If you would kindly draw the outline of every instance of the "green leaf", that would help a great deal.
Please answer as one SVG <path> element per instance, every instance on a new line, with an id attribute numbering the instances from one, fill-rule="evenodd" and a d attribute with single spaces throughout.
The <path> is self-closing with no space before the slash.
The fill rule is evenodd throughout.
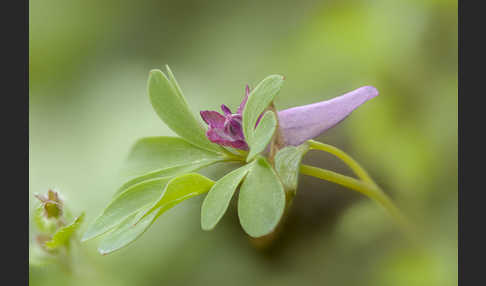
<path id="1" fill-rule="evenodd" d="M 291 190 L 295 192 L 297 188 L 298 183 L 298 179 L 300 164 L 303 156 L 309 149 L 309 145 L 306 143 L 302 144 L 297 147 L 293 146 L 288 146 L 278 151 L 276 155 L 274 160 L 274 164 L 276 172 L 280 178 L 283 185 L 286 190 Z"/>
<path id="2" fill-rule="evenodd" d="M 249 147 L 250 151 L 247 157 L 246 161 L 248 162 L 252 160 L 255 156 L 264 151 L 266 147 L 270 142 L 276 129 L 277 125 L 277 120 L 275 115 L 273 111 L 267 111 L 263 116 L 258 125 L 254 133 L 254 137 Z"/>
<path id="3" fill-rule="evenodd" d="M 285 194 L 284 189 L 279 179 L 266 159 L 260 156 L 255 161 L 251 168 L 240 189 L 238 204 L 238 214 L 241 225 L 247 234 L 253 237 L 258 237 L 266 235 L 273 231 L 278 224 L 284 212 L 285 206 Z"/>
<path id="4" fill-rule="evenodd" d="M 159 70 L 151 70 L 148 81 L 148 94 L 153 107 L 158 115 L 170 129 L 193 144 L 201 148 L 215 152 L 226 152 L 220 146 L 209 141 L 205 134 L 205 130 L 197 119 L 195 118 L 183 96 L 181 90 L 171 72 L 169 72 L 171 79 L 170 81 L 163 72 Z"/>
<path id="5" fill-rule="evenodd" d="M 155 221 L 159 216 L 179 203 L 187 199 L 208 191 L 215 182 L 198 174 L 186 174 L 171 180 L 167 185 L 161 198 L 155 205 L 151 205 L 138 212 L 133 214 L 128 217 L 111 232 L 105 235 L 102 240 L 98 249 L 101 254 L 105 255 L 128 245 L 140 237 Z"/>
<path id="6" fill-rule="evenodd" d="M 160 215 L 159 212 L 154 212 L 141 220 L 136 224 L 140 213 L 134 213 L 128 217 L 112 231 L 105 235 L 102 239 L 98 248 L 98 251 L 103 255 L 105 255 L 126 246 L 131 243 L 137 239 L 155 222 L 156 218 Z"/>
<path id="7" fill-rule="evenodd" d="M 214 161 L 208 160 L 210 161 L 206 161 L 198 163 L 190 163 L 183 165 L 168 168 L 157 171 L 151 172 L 141 176 L 135 178 L 125 183 L 123 186 L 119 188 L 115 194 L 116 195 L 127 189 L 132 186 L 141 182 L 146 181 L 151 179 L 162 178 L 173 177 L 180 174 L 192 172 L 204 167 L 208 166 L 219 161 Z"/>
<path id="8" fill-rule="evenodd" d="M 140 216 L 140 220 L 145 217 L 154 211 L 162 207 L 168 209 L 177 204 L 189 198 L 208 192 L 213 185 L 214 185 L 214 181 L 199 174 L 195 173 L 190 173 L 179 176 L 172 179 L 166 185 L 162 194 L 159 198 L 152 206 L 152 207 L 145 212 Z"/>
<path id="9" fill-rule="evenodd" d="M 251 164 L 247 164 L 227 174 L 215 183 L 208 193 L 203 202 L 201 209 L 201 225 L 203 230 L 210 230 L 214 228 L 221 218 L 222 218 L 228 207 L 232 197 L 236 189 L 247 173 L 251 166 Z"/>
<path id="10" fill-rule="evenodd" d="M 170 137 L 162 136 L 160 137 L 148 137 L 138 140 L 131 149 L 126 163 L 123 170 L 123 176 L 127 178 L 132 179 L 149 173 L 160 172 L 176 173 L 178 169 L 167 170 L 168 168 L 177 167 L 181 167 L 185 168 L 191 165 L 202 165 L 215 163 L 226 159 L 225 155 L 212 152 L 199 148 L 178 137 Z"/>
<path id="11" fill-rule="evenodd" d="M 51 240 L 46 242 L 45 246 L 50 249 L 54 249 L 63 246 L 69 246 L 70 240 L 70 239 L 77 229 L 78 229 L 82 222 L 84 217 L 84 213 L 83 213 L 75 219 L 72 223 L 66 226 L 59 229 L 53 236 Z"/>
<path id="12" fill-rule="evenodd" d="M 175 78 L 174 74 L 173 73 L 168 65 L 165 65 L 167 71 L 168 77 L 171 83 L 175 89 L 177 93 L 178 96 L 187 104 L 183 95 L 182 90 L 179 85 Z"/>
<path id="13" fill-rule="evenodd" d="M 258 118 L 262 113 L 269 105 L 273 100 L 275 96 L 278 92 L 280 88 L 283 83 L 284 77 L 280 75 L 271 75 L 261 81 L 249 95 L 248 100 L 245 106 L 243 113 L 243 129 L 245 138 L 248 144 L 251 145 L 253 140 L 255 126 Z"/>
<path id="14" fill-rule="evenodd" d="M 164 186 L 169 182 L 170 177 L 166 178 L 154 179 L 142 182 L 134 185 L 122 192 L 113 199 L 100 216 L 96 218 L 94 222 L 89 227 L 82 237 L 82 242 L 100 235 L 114 228 L 129 216 L 151 205 L 159 198 Z"/>

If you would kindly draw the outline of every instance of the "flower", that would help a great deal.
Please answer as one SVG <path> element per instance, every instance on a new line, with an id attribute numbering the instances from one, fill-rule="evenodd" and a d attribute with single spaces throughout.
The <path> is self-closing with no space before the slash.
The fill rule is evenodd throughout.
<path id="1" fill-rule="evenodd" d="M 242 127 L 242 112 L 248 98 L 250 91 L 248 84 L 245 90 L 245 97 L 238 109 L 236 114 L 232 114 L 231 110 L 225 105 L 221 105 L 221 108 L 224 114 L 223 115 L 215 111 L 200 111 L 201 118 L 210 126 L 206 134 L 210 141 L 225 146 L 229 146 L 237 149 L 248 150 L 248 146 L 245 140 Z"/>
<path id="2" fill-rule="evenodd" d="M 279 126 L 286 145 L 291 145 L 296 146 L 320 135 L 324 132 L 333 127 L 350 115 L 354 110 L 368 100 L 373 98 L 378 95 L 377 89 L 371 86 L 364 86 L 340 96 L 324 101 L 307 105 L 290 108 L 278 112 Z"/>
<path id="3" fill-rule="evenodd" d="M 278 112 L 279 130 L 283 138 L 285 145 L 297 146 L 320 135 L 324 132 L 333 127 L 350 115 L 354 110 L 368 100 L 378 95 L 377 89 L 371 86 L 363 86 L 340 96 L 327 100 L 316 103 L 286 109 Z M 245 140 L 242 128 L 242 112 L 245 106 L 250 90 L 247 84 L 244 99 L 240 105 L 236 114 L 232 114 L 229 108 L 224 103 L 221 107 L 225 115 L 222 115 L 215 111 L 200 111 L 202 119 L 210 126 L 206 134 L 210 141 L 221 145 L 233 147 L 239 149 L 247 150 L 248 146 Z"/>

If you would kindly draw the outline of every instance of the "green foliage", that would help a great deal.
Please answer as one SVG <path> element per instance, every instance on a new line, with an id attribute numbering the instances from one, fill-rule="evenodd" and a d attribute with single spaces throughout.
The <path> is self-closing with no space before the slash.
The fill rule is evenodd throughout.
<path id="1" fill-rule="evenodd" d="M 153 107 L 160 118 L 176 133 L 193 144 L 201 148 L 218 153 L 224 152 L 224 149 L 208 140 L 205 134 L 205 130 L 191 112 L 183 96 L 179 86 L 175 81 L 171 72 L 169 72 L 171 80 L 169 80 L 163 72 L 159 70 L 151 70 L 148 81 L 148 94 Z"/>
<path id="2" fill-rule="evenodd" d="M 123 177 L 129 179 L 124 185 L 118 189 L 117 194 L 136 184 L 150 179 L 172 177 L 176 175 L 191 172 L 212 164 L 222 161 L 227 160 L 227 156 L 220 153 L 211 152 L 191 144 L 181 138 L 161 136 L 159 137 L 148 137 L 138 140 L 131 149 L 123 170 Z"/>
<path id="3" fill-rule="evenodd" d="M 259 237 L 268 234 L 274 230 L 283 214 L 285 206 L 285 194 L 284 189 L 278 177 L 275 173 L 272 167 L 265 158 L 258 156 L 250 170 L 241 187 L 238 202 L 238 214 L 241 225 L 247 234 L 253 237 Z"/>
<path id="4" fill-rule="evenodd" d="M 150 137 L 141 139 L 133 146 L 129 155 L 122 175 L 129 179 L 117 191 L 112 201 L 99 217 L 92 223 L 81 239 L 85 241 L 110 231 L 103 239 L 99 247 L 100 252 L 106 254 L 122 247 L 137 239 L 154 222 L 156 218 L 168 209 L 186 199 L 207 192 L 213 186 L 213 181 L 198 174 L 188 173 L 217 162 L 228 160 L 229 153 L 219 146 L 210 142 L 205 135 L 205 131 L 190 111 L 179 86 L 171 70 L 167 67 L 168 77 L 159 70 L 151 70 L 148 82 L 148 93 L 154 109 L 159 116 L 172 130 L 183 138 L 167 137 Z"/>
<path id="5" fill-rule="evenodd" d="M 84 234 L 81 240 L 85 241 L 100 235 L 115 227 L 131 215 L 140 211 L 153 203 L 160 195 L 164 187 L 170 179 L 170 177 L 148 180 L 134 185 L 128 188 L 116 196 L 105 209 L 101 215 L 92 223 Z"/>
<path id="6" fill-rule="evenodd" d="M 216 182 L 204 199 L 201 209 L 201 226 L 203 230 L 209 230 L 213 229 L 225 213 L 234 194 L 238 186 L 248 172 L 252 164 L 247 164 L 227 174 Z"/>
<path id="7" fill-rule="evenodd" d="M 41 203 L 35 207 L 32 218 L 35 228 L 35 233 L 33 237 L 33 243 L 29 244 L 29 266 L 46 266 L 55 264 L 64 268 L 69 271 L 70 267 L 70 262 L 72 257 L 71 246 L 73 242 L 77 241 L 76 233 L 84 219 L 84 213 L 74 218 L 59 196 L 58 192 L 49 189 L 47 195 L 43 194 L 35 194 L 35 196 Z M 54 205 L 55 208 L 45 207 Z"/>
<path id="8" fill-rule="evenodd" d="M 250 151 L 247 157 L 246 161 L 248 162 L 252 160 L 256 155 L 264 151 L 270 142 L 276 129 L 277 125 L 277 121 L 274 111 L 267 111 L 263 116 L 260 121 L 254 133 L 252 142 L 249 146 Z"/>
<path id="9" fill-rule="evenodd" d="M 142 218 L 154 211 L 161 208 L 164 209 L 168 209 L 177 204 L 189 198 L 208 192 L 215 182 L 201 175 L 194 173 L 187 174 L 182 175 L 173 179 L 168 182 L 158 200 L 154 203 L 152 207 L 147 210 L 142 216 Z"/>
<path id="10" fill-rule="evenodd" d="M 31 194 L 51 184 L 63 185 L 74 209 L 85 210 L 90 222 L 101 212 L 100 203 L 89 203 L 106 197 L 126 181 L 120 180 L 113 189 L 103 189 L 119 166 L 119 157 L 127 152 L 126 139 L 169 134 L 154 123 L 151 107 L 142 91 L 148 77 L 147 64 L 168 60 L 178 74 L 180 83 L 196 116 L 196 106 L 216 106 L 224 101 L 236 105 L 242 92 L 234 89 L 248 82 L 256 84 L 269 73 L 283 72 L 290 81 L 274 101 L 282 108 L 324 100 L 363 84 L 377 86 L 382 97 L 355 113 L 323 139 L 330 143 L 344 144 L 387 189 L 402 207 L 422 224 L 427 238 L 424 255 L 421 248 L 412 249 L 394 229 L 384 211 L 366 200 L 352 200 L 343 211 L 342 200 L 350 197 L 327 185 L 333 196 L 317 195 L 325 191 L 314 179 L 299 177 L 299 195 L 305 195 L 294 206 L 293 219 L 288 222 L 288 230 L 298 229 L 300 234 L 284 233 L 285 243 L 276 245 L 269 260 L 241 244 L 231 227 L 204 234 L 202 239 L 185 238 L 185 233 L 198 234 L 192 222 L 199 217 L 199 209 L 186 209 L 192 217 L 149 230 L 165 239 L 148 239 L 115 256 L 80 260 L 74 275 L 64 278 L 65 274 L 46 268 L 29 271 L 30 285 L 72 285 L 107 286 L 164 284 L 171 285 L 219 284 L 229 280 L 234 286 L 287 285 L 417 285 L 438 286 L 457 285 L 458 189 L 457 149 L 458 99 L 458 1 L 444 0 L 378 1 L 240 1 L 235 5 L 226 1 L 209 1 L 202 5 L 181 5 L 179 1 L 29 1 L 29 190 Z M 336 170 L 345 170 L 341 162 L 309 153 L 310 162 Z M 374 221 L 363 216 L 363 205 L 373 212 Z M 344 217 L 351 212 L 352 227 L 344 228 Z M 193 95 L 185 84 L 192 84 Z M 400 257 L 408 262 L 396 263 Z"/>
<path id="11" fill-rule="evenodd" d="M 211 180 L 199 174 L 192 173 L 179 176 L 169 181 L 165 186 L 164 190 L 159 190 L 159 199 L 152 203 L 125 217 L 112 231 L 103 237 L 98 249 L 101 254 L 107 254 L 126 246 L 141 236 L 155 221 L 163 213 L 179 203 L 185 200 L 209 191 L 214 182 Z"/>
<path id="12" fill-rule="evenodd" d="M 298 183 L 298 179 L 300 164 L 303 156 L 309 149 L 309 145 L 305 143 L 296 147 L 294 146 L 287 146 L 277 152 L 274 161 L 275 170 L 279 177 L 285 189 L 291 191 L 295 193 Z"/>
<path id="13" fill-rule="evenodd" d="M 154 212 L 139 221 L 139 218 L 140 213 L 135 213 L 129 216 L 112 231 L 105 235 L 102 239 L 98 248 L 98 251 L 103 255 L 108 254 L 123 247 L 124 247 L 133 242 L 137 239 L 153 224 L 156 219 L 160 214 L 158 212 Z"/>
<path id="14" fill-rule="evenodd" d="M 52 250 L 64 246 L 69 247 L 71 239 L 72 236 L 79 227 L 81 224 L 84 218 L 84 213 L 81 214 L 81 215 L 74 219 L 72 223 L 57 230 L 55 234 L 53 235 L 52 239 L 46 242 L 45 245 L 47 248 Z"/>
<path id="15" fill-rule="evenodd" d="M 162 178 L 168 178 L 173 177 L 179 174 L 189 173 L 220 161 L 218 160 L 210 160 L 197 163 L 189 163 L 182 165 L 174 167 L 167 168 L 160 170 L 152 172 L 147 173 L 141 176 L 136 177 L 126 182 L 123 186 L 119 188 L 115 194 L 116 195 L 130 187 L 141 182 L 153 179 Z"/>
<path id="16" fill-rule="evenodd" d="M 131 149 L 124 168 L 124 174 L 128 177 L 134 177 L 144 175 L 150 172 L 155 172 L 162 171 L 168 168 L 185 166 L 195 164 L 202 164 L 206 163 L 210 164 L 219 161 L 223 160 L 227 157 L 220 153 L 205 150 L 198 147 L 181 138 L 161 136 L 159 137 L 148 137 L 138 140 Z"/>
<path id="17" fill-rule="evenodd" d="M 253 145 L 254 138 L 256 137 L 255 132 L 255 126 L 257 121 L 259 117 L 262 113 L 270 104 L 273 100 L 275 96 L 279 91 L 281 86 L 283 83 L 284 77 L 280 75 L 271 75 L 263 80 L 253 89 L 249 95 L 248 100 L 245 106 L 243 113 L 243 130 L 245 138 L 249 146 Z"/>
<path id="18" fill-rule="evenodd" d="M 201 209 L 201 225 L 204 230 L 212 230 L 224 214 L 234 193 L 243 180 L 238 206 L 240 221 L 245 231 L 251 236 L 258 237 L 269 233 L 277 226 L 285 207 L 285 196 L 284 187 L 270 164 L 261 156 L 254 160 L 269 145 L 277 126 L 277 119 L 274 111 L 268 111 L 261 117 L 258 127 L 254 128 L 258 119 L 271 103 L 283 83 L 283 77 L 279 75 L 270 76 L 264 79 L 250 94 L 243 113 L 243 127 L 250 149 L 246 161 L 254 161 L 226 175 L 216 182 L 196 173 L 188 173 L 217 162 L 232 160 L 244 161 L 243 156 L 231 154 L 223 148 L 210 142 L 205 135 L 205 131 L 190 111 L 175 77 L 167 66 L 168 77 L 159 70 L 151 70 L 148 82 L 148 93 L 154 109 L 161 119 L 176 133 L 183 138 L 167 137 L 151 137 L 140 139 L 132 148 L 127 160 L 123 174 L 128 180 L 118 190 L 113 199 L 98 218 L 90 225 L 83 237 L 83 241 L 105 234 L 99 246 L 100 253 L 106 254 L 126 246 L 141 236 L 155 221 L 162 214 L 177 204 L 189 198 L 208 192 Z M 284 171 L 287 180 L 297 180 L 289 173 L 295 169 L 290 168 Z M 290 159 L 283 158 L 282 164 Z"/>

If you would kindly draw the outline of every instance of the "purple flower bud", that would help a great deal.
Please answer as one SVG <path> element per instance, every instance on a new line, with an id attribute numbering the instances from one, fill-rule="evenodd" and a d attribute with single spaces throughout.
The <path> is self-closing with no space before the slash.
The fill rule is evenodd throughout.
<path id="1" fill-rule="evenodd" d="M 368 100 L 378 95 L 378 91 L 373 86 L 364 86 L 340 96 L 332 99 L 312 104 L 286 109 L 278 112 L 279 124 L 280 131 L 286 145 L 298 146 L 308 140 L 316 137 L 337 124 L 344 119 L 356 108 Z M 215 111 L 201 111 L 200 114 L 203 119 L 209 126 L 207 133 L 209 140 L 220 145 L 229 146 L 239 149 L 248 150 L 248 146 L 243 135 L 242 124 L 242 113 L 250 92 L 248 84 L 245 91 L 245 97 L 240 105 L 236 114 L 232 114 L 230 109 L 225 105 L 220 106 L 224 114 L 223 115 Z"/>
<path id="2" fill-rule="evenodd" d="M 242 112 L 247 100 L 250 90 L 247 84 L 245 92 L 245 97 L 236 114 L 232 114 L 231 110 L 224 104 L 220 107 L 225 115 L 223 115 L 215 111 L 200 111 L 201 118 L 210 126 L 206 134 L 210 141 L 225 146 L 229 146 L 237 149 L 248 150 L 248 146 L 243 135 L 242 122 Z"/>
<path id="3" fill-rule="evenodd" d="M 355 109 L 368 100 L 378 95 L 377 89 L 371 86 L 364 86 L 340 96 L 332 99 L 312 104 L 290 108 L 282 111 L 278 112 L 280 130 L 284 138 L 286 145 L 292 145 L 296 146 L 320 135 L 327 130 L 333 127 L 347 117 Z"/>

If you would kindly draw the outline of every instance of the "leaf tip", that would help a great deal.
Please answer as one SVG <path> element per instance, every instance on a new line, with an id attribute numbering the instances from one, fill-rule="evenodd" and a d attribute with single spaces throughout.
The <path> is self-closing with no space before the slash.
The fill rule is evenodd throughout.
<path id="1" fill-rule="evenodd" d="M 204 223 L 201 224 L 201 229 L 204 231 L 210 231 L 214 229 L 215 225 L 211 225 Z"/>
<path id="2" fill-rule="evenodd" d="M 156 73 L 160 73 L 163 72 L 159 69 L 151 69 L 149 72 L 149 76 L 151 76 Z"/>
<path id="3" fill-rule="evenodd" d="M 103 256 L 105 256 L 111 252 L 103 250 L 99 248 L 98 247 L 98 252 Z"/>

